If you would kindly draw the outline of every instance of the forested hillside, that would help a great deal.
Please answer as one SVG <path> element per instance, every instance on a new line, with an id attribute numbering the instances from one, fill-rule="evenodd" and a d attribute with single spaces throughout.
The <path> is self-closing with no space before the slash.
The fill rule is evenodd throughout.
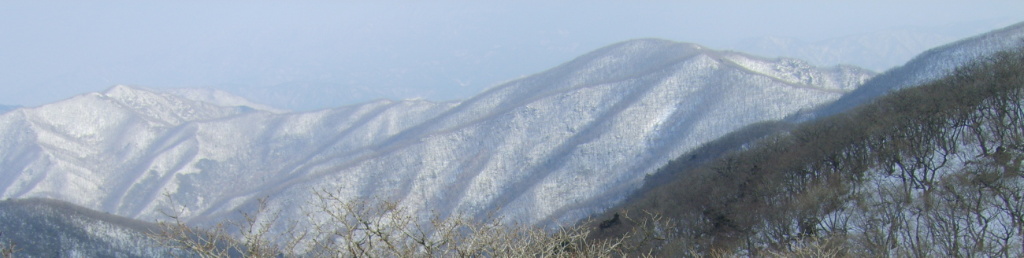
<path id="1" fill-rule="evenodd" d="M 1024 255 L 1024 175 L 1021 171 L 1024 150 L 1024 53 L 1017 51 L 998 54 L 957 70 L 951 75 L 928 84 L 895 92 L 851 111 L 803 124 L 791 130 L 764 137 L 761 141 L 698 166 L 681 166 L 684 160 L 699 158 L 699 152 L 682 156 L 658 174 L 673 174 L 672 181 L 640 194 L 623 207 L 608 212 L 634 215 L 660 214 L 669 219 L 672 227 L 656 229 L 663 241 L 654 241 L 645 248 L 660 255 L 705 254 L 846 256 L 865 257 L 890 256 L 983 256 L 1018 257 Z M 595 238 L 614 236 L 633 226 L 628 219 L 619 224 L 596 232 Z"/>
<path id="2" fill-rule="evenodd" d="M 931 49 L 920 54 L 902 66 L 894 68 L 876 76 L 850 93 L 824 107 L 816 109 L 808 114 L 803 114 L 792 117 L 799 121 L 805 121 L 809 118 L 820 118 L 844 112 L 858 106 L 866 104 L 879 97 L 894 90 L 917 86 L 937 80 L 949 74 L 962 65 L 978 59 L 987 57 L 999 52 L 1021 47 L 1024 42 L 1024 23 L 1018 23 L 1013 25 Z"/>
<path id="3" fill-rule="evenodd" d="M 211 226 L 250 211 L 262 196 L 286 220 L 304 220 L 310 203 L 316 200 L 313 189 L 336 189 L 348 200 L 377 198 L 391 200 L 419 212 L 463 213 L 481 218 L 492 212 L 522 223 L 553 225 L 573 222 L 613 206 L 642 185 L 643 178 L 675 156 L 748 124 L 779 119 L 836 100 L 873 76 L 873 72 L 850 66 L 818 68 L 796 59 L 767 59 L 735 52 L 713 50 L 699 45 L 655 39 L 636 39 L 605 47 L 543 72 L 506 82 L 465 101 L 440 103 L 423 100 L 381 101 L 309 112 L 281 112 L 223 93 L 196 90 L 169 92 L 117 85 L 104 92 L 89 93 L 51 104 L 19 109 L 0 115 L 0 198 L 54 198 L 103 212 L 149 221 L 165 218 L 161 211 L 170 207 L 164 195 L 187 205 L 183 218 L 194 225 Z"/>
<path id="4" fill-rule="evenodd" d="M 26 199 L 0 201 L 0 257 L 189 257 L 194 255 L 180 250 L 175 250 L 149 236 L 162 231 L 157 224 L 139 221 L 91 210 L 65 202 L 51 199 L 32 198 Z"/>

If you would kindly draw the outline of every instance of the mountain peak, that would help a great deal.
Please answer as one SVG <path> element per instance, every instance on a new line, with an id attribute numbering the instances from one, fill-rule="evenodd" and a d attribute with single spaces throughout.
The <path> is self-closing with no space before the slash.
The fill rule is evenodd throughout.
<path id="1" fill-rule="evenodd" d="M 738 52 L 715 50 L 698 44 L 657 39 L 637 39 L 618 43 L 591 52 L 561 67 L 587 67 L 577 73 L 599 74 L 596 81 L 610 81 L 651 72 L 660 69 L 679 69 L 677 68 L 668 68 L 681 63 L 688 63 L 696 67 L 714 67 L 725 65 L 740 68 L 744 71 L 768 76 L 798 87 L 812 87 L 834 92 L 848 92 L 876 74 L 866 69 L 850 66 L 839 66 L 828 68 L 817 67 L 803 60 L 787 58 L 766 58 Z"/>
<path id="2" fill-rule="evenodd" d="M 125 85 L 116 85 L 98 94 L 118 101 L 122 103 L 130 103 L 140 101 L 152 101 L 159 98 L 167 98 L 167 96 L 161 96 L 161 94 L 156 91 Z"/>
<path id="3" fill-rule="evenodd" d="M 645 49 L 663 50 L 673 48 L 687 48 L 693 50 L 705 49 L 706 47 L 693 43 L 683 42 L 679 42 L 670 40 L 655 38 L 641 38 L 639 39 L 634 39 L 621 42 L 602 48 L 596 51 L 600 51 L 603 49 L 617 49 L 622 48 Z"/>
<path id="4" fill-rule="evenodd" d="M 178 124 L 188 121 L 212 119 L 238 113 L 237 107 L 224 107 L 205 102 L 197 101 L 169 93 L 159 92 L 126 85 L 116 85 L 100 94 L 129 109 L 151 120 L 159 121 L 170 124 Z"/>
<path id="5" fill-rule="evenodd" d="M 797 85 L 782 74 L 788 71 L 816 79 L 833 72 L 797 64 L 757 72 L 750 67 L 778 62 L 750 57 L 747 67 L 731 61 L 725 53 L 694 44 L 655 39 L 637 39 L 599 49 L 550 70 L 500 85 L 460 103 L 433 103 L 415 100 L 397 101 L 387 100 L 306 113 L 236 115 L 237 111 L 190 97 L 118 85 L 103 93 L 89 95 L 38 117 L 38 128 L 50 128 L 55 119 L 69 132 L 56 137 L 46 137 L 47 154 L 82 153 L 77 149 L 64 150 L 61 141 L 81 135 L 100 135 L 82 144 L 81 150 L 96 147 L 94 155 L 81 157 L 30 155 L 16 162 L 47 168 L 48 164 L 73 164 L 83 168 L 70 172 L 56 168 L 49 174 L 90 178 L 77 189 L 57 188 L 58 183 L 21 186 L 38 180 L 27 172 L 9 176 L 7 196 L 27 197 L 56 192 L 55 196 L 91 207 L 136 218 L 156 218 L 164 204 L 158 198 L 165 193 L 191 205 L 188 216 L 191 221 L 206 222 L 234 213 L 255 196 L 269 196 L 268 205 L 284 212 L 281 218 L 296 218 L 313 197 L 307 189 L 338 189 L 343 199 L 377 196 L 393 198 L 413 211 L 436 210 L 447 214 L 464 213 L 471 216 L 501 210 L 500 216 L 528 223 L 575 220 L 616 203 L 670 158 L 749 123 L 780 119 L 801 109 L 808 109 L 839 97 L 841 92 L 818 85 Z M 26 136 L 25 144 L 0 149 L 0 153 L 17 153 L 34 142 Z M 80 125 L 100 124 L 105 118 L 110 126 L 82 129 Z M 17 125 L 0 125 L 0 130 L 19 131 Z M 110 110 L 124 113 L 120 118 L 109 118 Z M 851 79 L 867 75 L 849 71 Z M 69 110 L 83 110 L 82 114 L 67 115 Z M 136 132 L 134 138 L 123 137 L 124 132 Z M 144 120 L 169 121 L 154 124 Z"/>
<path id="6" fill-rule="evenodd" d="M 637 39 L 625 41 L 601 48 L 579 57 L 568 63 L 569 64 L 592 63 L 598 61 L 626 61 L 634 65 L 649 63 L 661 64 L 663 60 L 674 60 L 683 57 L 692 56 L 708 49 L 706 47 L 691 43 L 684 43 L 661 39 L 645 38 L 647 39 Z"/>
<path id="7" fill-rule="evenodd" d="M 120 85 L 115 85 L 102 92 L 103 95 L 114 96 L 118 95 L 133 94 L 137 94 L 143 92 L 153 93 L 156 91 L 147 90 L 137 87 L 118 84 Z"/>

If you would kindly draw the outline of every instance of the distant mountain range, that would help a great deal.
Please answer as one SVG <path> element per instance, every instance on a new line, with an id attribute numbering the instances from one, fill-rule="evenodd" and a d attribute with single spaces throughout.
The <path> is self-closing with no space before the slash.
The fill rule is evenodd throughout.
<path id="1" fill-rule="evenodd" d="M 35 108 L 20 109 L 0 116 L 0 164 L 3 168 L 0 189 L 5 198 L 48 197 L 119 215 L 147 220 L 160 219 L 166 193 L 179 202 L 189 204 L 188 218 L 209 223 L 238 213 L 234 211 L 262 196 L 269 196 L 271 204 L 293 218 L 301 217 L 301 206 L 313 197 L 311 189 L 335 189 L 348 198 L 382 197 L 396 200 L 415 210 L 482 215 L 497 210 L 501 216 L 529 223 L 576 220 L 612 205 L 642 184 L 642 179 L 673 156 L 750 123 L 776 119 L 835 100 L 872 76 L 872 72 L 852 67 L 820 69 L 794 59 L 765 59 L 734 52 L 720 52 L 692 44 L 655 40 L 635 40 L 603 48 L 545 72 L 498 86 L 464 102 L 438 103 L 420 100 L 380 101 L 308 113 L 282 113 L 227 97 L 210 98 L 210 94 L 168 93 L 123 86 Z"/>
<path id="2" fill-rule="evenodd" d="M 312 192 L 322 188 L 348 199 L 392 199 L 412 211 L 477 216 L 494 215 L 529 224 L 571 223 L 618 204 L 642 185 L 645 178 L 671 159 L 752 123 L 818 114 L 823 106 L 841 99 L 866 99 L 937 76 L 958 66 L 1021 42 L 1023 23 L 1007 28 L 952 44 L 922 54 L 907 66 L 887 73 L 899 82 L 861 86 L 875 75 L 872 71 L 850 66 L 819 68 L 797 59 L 769 59 L 736 52 L 712 50 L 700 45 L 653 39 L 631 40 L 599 49 L 547 71 L 499 85 L 464 101 L 383 100 L 311 112 L 284 112 L 219 92 L 183 90 L 168 93 L 123 85 L 34 108 L 22 108 L 0 114 L 0 198 L 51 198 L 124 217 L 150 221 L 165 217 L 160 213 L 175 202 L 187 205 L 182 215 L 193 223 L 209 225 L 252 208 L 258 199 L 266 196 L 271 209 L 282 211 L 283 220 L 302 220 L 306 207 L 316 199 Z"/>
<path id="3" fill-rule="evenodd" d="M 778 36 L 764 36 L 745 39 L 725 47 L 727 48 L 753 54 L 769 56 L 782 56 L 805 60 L 812 64 L 823 66 L 842 64 L 859 66 L 880 72 L 902 65 L 925 50 L 941 46 L 962 39 L 960 35 L 951 35 L 945 31 L 951 25 L 965 31 L 976 31 L 980 33 L 987 31 L 999 24 L 1007 24 L 1015 21 L 995 20 L 944 25 L 943 28 L 896 28 L 888 30 L 844 36 L 817 41 L 803 41 L 798 39 Z"/>
<path id="4" fill-rule="evenodd" d="M 11 110 L 18 108 L 18 106 L 12 106 L 4 105 L 0 105 L 0 114 L 5 113 Z"/>
<path id="5" fill-rule="evenodd" d="M 881 74 L 856 90 L 827 106 L 814 111 L 810 117 L 823 117 L 842 112 L 851 108 L 868 102 L 882 95 L 892 91 L 918 85 L 938 79 L 949 74 L 964 64 L 978 61 L 994 54 L 999 51 L 1014 49 L 1024 44 L 1024 23 L 1018 23 L 1007 27 L 937 47 L 921 53 L 906 63 Z M 805 120 L 808 116 L 797 116 Z"/>
<path id="6" fill-rule="evenodd" d="M 793 38 L 770 36 L 746 39 L 730 47 L 736 50 L 755 54 L 784 56 L 801 59 L 817 65 L 846 64 L 855 64 L 876 71 L 884 71 L 892 67 L 902 64 L 925 49 L 950 42 L 957 39 L 938 33 L 931 33 L 907 30 L 893 30 L 866 34 L 856 35 L 813 42 L 806 42 Z"/>

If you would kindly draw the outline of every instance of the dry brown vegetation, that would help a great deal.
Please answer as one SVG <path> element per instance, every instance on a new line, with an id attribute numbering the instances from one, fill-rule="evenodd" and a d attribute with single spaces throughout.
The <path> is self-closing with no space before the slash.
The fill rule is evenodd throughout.
<path id="1" fill-rule="evenodd" d="M 478 220 L 456 215 L 444 218 L 434 215 L 425 219 L 404 209 L 390 201 L 353 201 L 344 199 L 329 191 L 316 191 L 317 202 L 308 219 L 310 227 L 301 229 L 293 226 L 299 223 L 289 222 L 285 233 L 271 234 L 271 227 L 280 222 L 275 214 L 269 214 L 262 202 L 258 214 L 244 214 L 245 221 L 201 229 L 190 227 L 176 215 L 168 212 L 169 220 L 160 223 L 163 230 L 151 236 L 172 247 L 188 251 L 202 257 L 472 257 L 592 257 L 651 256 L 643 253 L 648 243 L 666 239 L 664 228 L 672 228 L 657 216 L 645 216 L 641 219 L 635 219 L 626 214 L 620 220 L 634 226 L 616 236 L 599 240 L 588 238 L 596 229 L 585 226 L 564 227 L 552 230 L 526 225 L 505 222 L 500 217 Z M 238 232 L 232 232 L 227 228 L 235 228 Z"/>
<path id="2" fill-rule="evenodd" d="M 155 236 L 172 245 L 211 257 L 233 256 L 398 257 L 498 256 L 503 257 L 610 257 L 614 256 L 729 257 L 735 256 L 800 257 L 890 257 L 975 256 L 1024 257 L 1024 105 L 1024 52 L 1004 53 L 962 69 L 941 80 L 915 88 L 898 91 L 852 111 L 811 122 L 766 137 L 786 125 L 766 124 L 734 139 L 763 138 L 758 143 L 725 151 L 708 148 L 709 155 L 693 154 L 681 157 L 663 170 L 671 179 L 647 186 L 641 195 L 597 220 L 552 230 L 505 222 L 500 218 L 477 220 L 456 215 L 446 217 L 412 214 L 392 202 L 352 202 L 324 190 L 317 192 L 318 200 L 308 219 L 312 229 L 303 234 L 289 226 L 284 234 L 269 234 L 277 216 L 245 216 L 245 221 L 235 225 L 241 238 L 230 238 L 225 226 L 200 231 L 188 227 L 174 216 L 163 224 L 165 231 Z"/>
<path id="3" fill-rule="evenodd" d="M 926 85 L 896 92 L 850 112 L 807 123 L 787 132 L 770 136 L 744 151 L 728 154 L 706 164 L 681 171 L 663 171 L 677 175 L 672 182 L 654 188 L 619 209 L 633 212 L 644 210 L 659 214 L 677 225 L 671 238 L 644 251 L 664 256 L 715 255 L 832 257 L 929 256 L 981 256 L 1018 257 L 1024 255 L 1024 175 L 1021 171 L 1024 151 L 1024 53 L 1001 53 L 990 59 L 959 70 L 949 77 Z"/>
<path id="4" fill-rule="evenodd" d="M 10 258 L 15 256 L 13 255 L 20 250 L 15 243 L 8 241 L 4 241 L 0 242 L 0 257 L 6 258 Z M 2 232 L 0 232 L 0 236 L 3 236 Z"/>

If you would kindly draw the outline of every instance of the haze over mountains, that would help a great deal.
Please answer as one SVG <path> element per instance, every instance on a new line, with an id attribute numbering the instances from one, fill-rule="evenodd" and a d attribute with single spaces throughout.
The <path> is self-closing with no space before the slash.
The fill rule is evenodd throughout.
<path id="1" fill-rule="evenodd" d="M 417 97 L 440 101 L 470 98 L 475 93 L 497 84 L 536 72 L 537 68 L 525 69 L 518 65 L 532 64 L 536 67 L 548 67 L 591 49 L 567 44 L 552 43 L 549 49 L 541 55 L 546 57 L 521 58 L 511 52 L 524 47 L 505 44 L 471 47 L 458 51 L 456 60 L 479 63 L 470 73 L 449 69 L 442 66 L 425 64 L 413 69 L 404 67 L 374 74 L 346 74 L 334 78 L 314 79 L 294 79 L 284 83 L 256 87 L 242 82 L 217 86 L 221 89 L 257 102 L 279 108 L 301 111 L 335 107 L 339 103 L 352 104 L 380 98 L 395 99 Z M 704 45 L 713 49 L 730 50 L 766 57 L 784 57 L 804 60 L 815 66 L 852 65 L 879 72 L 901 65 L 923 51 L 949 43 L 971 35 L 979 34 L 1014 23 L 1014 19 L 991 18 L 972 22 L 961 22 L 932 27 L 899 27 L 869 32 L 835 36 L 817 40 L 804 40 L 783 36 L 766 36 L 754 38 L 705 42 L 685 34 L 675 38 Z M 506 59 L 507 64 L 488 63 L 489 58 Z M 481 56 L 468 56 L 464 53 L 487 53 Z M 453 60 L 441 59 L 442 64 Z M 564 56 L 559 59 L 550 56 Z M 601 45 L 590 44 L 595 48 Z"/>
<path id="2" fill-rule="evenodd" d="M 905 64 L 887 71 L 835 102 L 814 111 L 812 117 L 823 117 L 845 111 L 851 108 L 865 103 L 888 92 L 929 82 L 944 77 L 965 63 L 974 62 L 1000 51 L 1016 48 L 1024 43 L 1024 23 L 1017 24 L 965 39 L 934 48 L 919 54 Z M 806 120 L 806 116 L 801 116 Z"/>
<path id="3" fill-rule="evenodd" d="M 903 64 L 923 51 L 959 40 L 962 36 L 985 32 L 1008 22 L 1003 20 L 952 25 L 975 33 L 950 35 L 937 28 L 927 29 L 914 28 L 892 29 L 837 37 L 814 41 L 805 41 L 783 36 L 765 36 L 708 46 L 716 49 L 736 51 L 766 57 L 780 57 L 804 60 L 815 66 L 852 65 L 878 72 L 882 72 Z M 231 85 L 221 85 L 223 89 L 257 102 L 280 108 L 300 111 L 334 107 L 339 103 L 357 103 L 385 96 L 396 98 L 403 96 L 418 96 L 434 100 L 468 99 L 474 90 L 465 93 L 449 90 L 430 91 L 422 89 L 422 84 L 405 87 L 376 87 L 372 81 L 365 81 L 358 85 L 344 82 L 327 80 L 311 81 L 296 80 L 287 83 L 258 87 L 243 84 Z M 421 76 L 424 84 L 451 87 L 460 85 L 465 89 L 481 89 L 511 78 L 494 79 L 498 71 L 480 69 L 472 75 L 443 79 L 430 77 L 447 71 L 440 67 L 431 67 L 422 71 L 399 70 L 393 72 L 402 76 Z"/>
<path id="4" fill-rule="evenodd" d="M 18 108 L 17 106 L 0 105 L 0 114 L 5 113 L 11 110 Z"/>
<path id="5" fill-rule="evenodd" d="M 5 198 L 49 197 L 124 216 L 148 220 L 159 219 L 165 193 L 190 207 L 190 218 L 208 221 L 221 218 L 259 197 L 270 196 L 273 206 L 300 216 L 300 205 L 312 197 L 311 189 L 336 189 L 351 198 L 378 196 L 396 199 L 416 209 L 479 214 L 500 209 L 500 215 L 526 222 L 576 220 L 611 205 L 642 183 L 643 177 L 675 155 L 746 124 L 775 119 L 834 100 L 873 75 L 868 71 L 852 67 L 814 68 L 801 61 L 789 59 L 767 60 L 738 53 L 713 51 L 697 45 L 657 40 L 635 40 L 603 48 L 540 74 L 501 85 L 460 103 L 437 103 L 426 101 L 380 101 L 316 112 L 280 114 L 252 107 L 223 106 L 175 95 L 122 86 L 44 106 L 15 111 L 0 117 L 4 174 L 0 186 Z"/>
<path id="6" fill-rule="evenodd" d="M 763 55 L 784 56 L 804 60 L 817 65 L 846 64 L 855 65 L 880 72 L 902 64 L 923 50 L 956 40 L 956 38 L 940 34 L 908 30 L 892 30 L 865 34 L 855 35 L 812 42 L 807 42 L 792 38 L 773 36 L 767 36 L 748 39 L 735 44 L 731 48 L 744 52 Z"/>
<path id="7" fill-rule="evenodd" d="M 282 211 L 285 220 L 302 218 L 304 206 L 314 201 L 313 190 L 325 189 L 347 198 L 380 198 L 394 200 L 414 211 L 434 211 L 445 215 L 459 213 L 482 217 L 495 210 L 498 216 L 530 224 L 570 223 L 615 205 L 643 184 L 644 177 L 679 155 L 746 125 L 804 114 L 839 99 L 870 99 L 884 92 L 940 76 L 945 71 L 991 53 L 1019 45 L 1024 37 L 1024 24 L 1018 25 L 928 51 L 903 68 L 888 73 L 901 83 L 858 88 L 876 74 L 868 70 L 849 66 L 821 68 L 796 59 L 767 59 L 737 52 L 719 51 L 694 44 L 652 39 L 631 40 L 602 48 L 541 73 L 499 85 L 464 101 L 384 100 L 311 112 L 284 112 L 220 92 L 192 91 L 163 92 L 124 85 L 33 108 L 21 108 L 0 115 L 0 198 L 54 198 L 111 214 L 150 221 L 164 217 L 160 212 L 172 206 L 163 195 L 187 206 L 184 216 L 196 224 L 208 224 L 237 215 L 237 210 L 251 209 L 258 198 L 267 197 L 272 209 Z"/>

